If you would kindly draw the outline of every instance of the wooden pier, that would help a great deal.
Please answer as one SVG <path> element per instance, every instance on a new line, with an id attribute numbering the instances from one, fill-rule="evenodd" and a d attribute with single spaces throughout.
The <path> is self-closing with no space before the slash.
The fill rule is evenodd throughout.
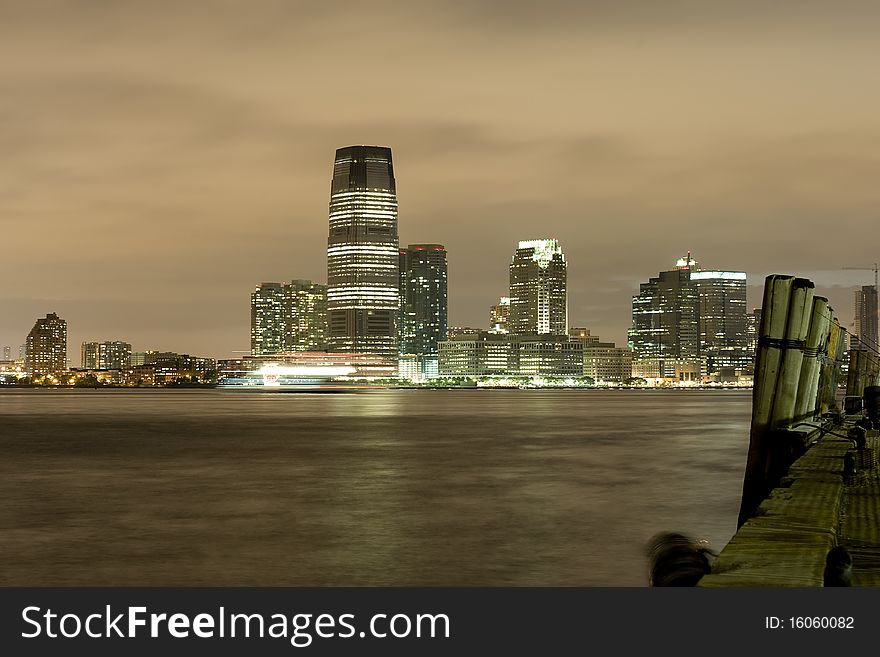
<path id="1" fill-rule="evenodd" d="M 825 582 L 826 557 L 832 548 L 844 547 L 852 559 L 852 586 L 880 586 L 880 439 L 876 405 L 880 383 L 880 364 L 875 345 L 850 350 L 846 403 L 840 404 L 839 391 L 847 335 L 824 298 L 813 296 L 813 282 L 790 276 L 774 275 L 767 277 L 756 362 L 751 435 L 738 530 L 699 583 L 703 587 L 822 587 Z M 870 403 L 872 419 L 864 417 L 863 408 Z"/>
<path id="2" fill-rule="evenodd" d="M 865 466 L 873 459 L 869 467 L 859 468 L 853 477 L 844 477 L 844 456 L 853 449 L 851 440 L 828 434 L 820 438 L 817 430 L 809 435 L 816 443 L 792 465 L 780 483 L 762 503 L 753 517 L 743 524 L 713 564 L 712 573 L 702 578 L 699 586 L 710 587 L 740 586 L 750 587 L 822 587 L 827 552 L 837 545 L 846 547 L 853 559 L 853 586 L 880 586 L 880 471 L 876 463 L 880 439 L 874 430 L 867 440 Z M 835 428 L 835 432 L 846 433 L 854 418 L 849 418 L 847 422 Z"/>

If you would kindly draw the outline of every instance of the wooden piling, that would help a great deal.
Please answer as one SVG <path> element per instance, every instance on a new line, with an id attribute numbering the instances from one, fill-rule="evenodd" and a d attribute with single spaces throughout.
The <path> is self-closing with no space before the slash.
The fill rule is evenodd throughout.
<path id="1" fill-rule="evenodd" d="M 772 404 L 771 423 L 772 428 L 782 428 L 790 425 L 794 419 L 802 366 L 804 358 L 804 349 L 812 315 L 815 284 L 806 279 L 796 278 L 793 283 L 781 363 L 775 394 Z"/>
<path id="2" fill-rule="evenodd" d="M 794 420 L 799 421 L 811 419 L 816 415 L 818 406 L 817 401 L 819 389 L 820 354 L 824 355 L 827 351 L 827 343 L 829 335 L 830 317 L 828 310 L 828 300 L 823 297 L 814 297 L 809 328 L 805 344 L 803 361 L 797 393 L 794 415 Z"/>
<path id="3" fill-rule="evenodd" d="M 765 281 L 762 314 L 756 358 L 753 392 L 752 419 L 749 451 L 743 487 L 743 494 L 739 520 L 739 526 L 750 518 L 769 490 L 765 480 L 769 434 L 774 400 L 783 352 L 783 342 L 786 332 L 791 301 L 794 277 L 770 274 Z"/>

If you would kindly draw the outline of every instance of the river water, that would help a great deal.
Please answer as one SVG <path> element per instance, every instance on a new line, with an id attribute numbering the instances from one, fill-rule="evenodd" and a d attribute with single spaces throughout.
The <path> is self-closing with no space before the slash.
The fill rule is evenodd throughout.
<path id="1" fill-rule="evenodd" d="M 682 530 L 720 550 L 734 533 L 748 445 L 750 391 L 686 390 L 376 390 L 332 394 L 149 389 L 145 390 L 3 390 L 0 399 L 0 585 L 482 585 L 645 586 L 644 544 L 657 531 Z"/>

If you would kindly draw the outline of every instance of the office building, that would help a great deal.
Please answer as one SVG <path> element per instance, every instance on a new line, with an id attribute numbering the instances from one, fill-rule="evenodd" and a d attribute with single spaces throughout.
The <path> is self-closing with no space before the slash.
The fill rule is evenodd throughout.
<path id="1" fill-rule="evenodd" d="M 632 351 L 635 362 L 648 359 L 661 361 L 665 359 L 672 361 L 699 357 L 699 345 L 698 301 L 694 284 L 690 281 L 690 270 L 697 265 L 689 258 L 680 260 L 672 270 L 662 272 L 640 285 L 639 294 L 632 299 L 632 326 L 629 332 L 629 347 Z"/>
<path id="2" fill-rule="evenodd" d="M 567 265 L 559 243 L 554 239 L 520 241 L 509 268 L 510 284 L 510 311 L 508 331 L 515 334 L 542 334 L 567 335 L 568 325 L 566 285 L 567 281 Z"/>
<path id="3" fill-rule="evenodd" d="M 510 297 L 501 297 L 498 304 L 490 306 L 489 319 L 490 331 L 496 333 L 509 333 L 508 327 L 510 319 Z"/>
<path id="4" fill-rule="evenodd" d="M 753 365 L 753 354 L 748 348 L 746 301 L 746 272 L 736 271 L 696 270 L 690 272 L 690 280 L 694 283 L 698 301 L 699 355 L 706 357 L 709 374 L 735 379 L 737 372 L 743 372 Z"/>
<path id="5" fill-rule="evenodd" d="M 853 330 L 850 341 L 850 348 L 856 350 L 863 350 L 877 352 L 880 348 L 878 341 L 878 294 L 875 286 L 870 285 L 861 287 L 854 292 L 854 319 Z"/>
<path id="6" fill-rule="evenodd" d="M 397 323 L 399 308 L 399 250 L 397 221 L 398 207 L 391 149 L 377 146 L 350 146 L 336 151 L 330 197 L 327 269 L 328 345 L 330 351 L 348 353 L 373 353 L 397 360 Z"/>
<path id="7" fill-rule="evenodd" d="M 447 377 L 488 378 L 493 377 L 537 377 L 582 378 L 584 364 L 583 355 L 584 343 L 564 335 L 536 334 L 508 334 L 483 331 L 477 334 L 461 334 L 456 338 L 439 344 L 438 376 Z"/>
<path id="8" fill-rule="evenodd" d="M 25 369 L 32 376 L 55 375 L 67 370 L 67 322 L 59 317 L 54 313 L 50 313 L 44 318 L 37 320 L 26 339 Z"/>
<path id="9" fill-rule="evenodd" d="M 493 376 L 506 376 L 518 371 L 517 358 L 512 352 L 515 348 L 507 334 L 498 334 L 481 331 L 476 333 L 460 333 L 454 338 L 439 344 L 439 358 L 438 369 L 440 377 L 456 377 L 477 378 Z"/>
<path id="10" fill-rule="evenodd" d="M 746 276 L 745 272 L 702 270 L 689 254 L 678 261 L 675 267 L 640 285 L 639 294 L 632 300 L 632 326 L 629 332 L 629 347 L 633 354 L 633 373 L 644 378 L 682 382 L 694 382 L 706 377 L 735 377 L 752 367 L 753 356 L 748 348 L 746 310 Z"/>
<path id="11" fill-rule="evenodd" d="M 412 244 L 399 250 L 400 300 L 399 330 L 398 335 L 400 353 L 421 356 L 437 356 L 438 343 L 447 338 L 447 256 L 445 248 L 438 244 Z"/>
<path id="12" fill-rule="evenodd" d="M 632 353 L 629 349 L 617 346 L 612 342 L 601 342 L 598 336 L 592 335 L 589 329 L 581 327 L 569 329 L 569 340 L 580 342 L 583 346 L 583 376 L 590 378 L 597 384 L 620 383 L 632 377 Z"/>
<path id="13" fill-rule="evenodd" d="M 618 347 L 612 342 L 598 342 L 585 344 L 583 348 L 583 375 L 593 380 L 596 384 L 619 383 L 626 381 L 632 377 L 632 353 L 628 348 Z"/>

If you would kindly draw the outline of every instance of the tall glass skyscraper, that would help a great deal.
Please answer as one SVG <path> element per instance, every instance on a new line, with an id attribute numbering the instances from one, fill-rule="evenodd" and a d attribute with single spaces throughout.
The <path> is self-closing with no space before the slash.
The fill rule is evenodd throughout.
<path id="1" fill-rule="evenodd" d="M 743 271 L 722 271 L 700 270 L 690 272 L 690 279 L 695 285 L 698 303 L 698 313 L 700 340 L 699 346 L 700 354 L 706 356 L 709 374 L 718 372 L 725 368 L 742 371 L 752 366 L 753 356 L 748 347 L 747 316 L 746 308 L 747 276 Z"/>
<path id="2" fill-rule="evenodd" d="M 639 294 L 632 299 L 632 327 L 629 331 L 629 345 L 633 352 L 636 366 L 654 365 L 660 378 L 678 377 L 683 367 L 693 363 L 693 374 L 698 376 L 704 362 L 707 374 L 716 374 L 725 369 L 744 371 L 752 364 L 752 355 L 748 348 L 746 312 L 746 276 L 745 272 L 702 270 L 689 254 L 686 258 L 679 259 L 675 267 L 640 285 Z"/>
<path id="3" fill-rule="evenodd" d="M 514 334 L 543 334 L 566 335 L 568 330 L 567 293 L 567 265 L 560 244 L 554 239 L 520 241 L 510 266 L 510 303 L 508 331 Z"/>
<path id="4" fill-rule="evenodd" d="M 397 333 L 397 318 L 399 310 L 399 248 L 397 222 L 398 207 L 390 148 L 375 146 L 350 146 L 337 149 L 331 186 L 329 218 L 327 293 L 328 329 L 328 350 L 334 352 L 357 353 L 374 353 L 396 359 L 398 354 Z"/>
<path id="5" fill-rule="evenodd" d="M 399 327 L 399 353 L 404 354 L 416 354 L 426 356 L 436 356 L 438 352 L 437 343 L 447 339 L 447 254 L 444 246 L 437 244 L 412 244 L 400 250 L 400 299 L 401 307 Z"/>
<path id="6" fill-rule="evenodd" d="M 854 308 L 854 328 L 851 338 L 851 349 L 871 351 L 875 351 L 879 349 L 878 340 L 878 300 L 877 287 L 870 285 L 857 289 L 854 294 L 855 301 Z"/>

